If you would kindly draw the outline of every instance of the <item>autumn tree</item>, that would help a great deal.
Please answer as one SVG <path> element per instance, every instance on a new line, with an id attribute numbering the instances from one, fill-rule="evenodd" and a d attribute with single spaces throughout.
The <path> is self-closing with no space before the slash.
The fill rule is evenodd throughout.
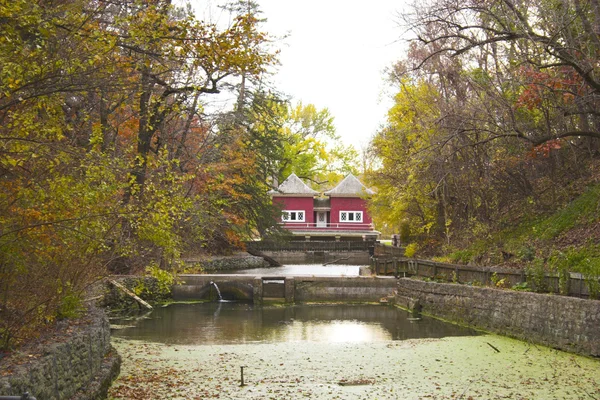
<path id="1" fill-rule="evenodd" d="M 258 30 L 259 21 L 250 13 L 236 13 L 225 28 L 196 18 L 188 11 L 174 8 L 169 1 L 139 2 L 135 1 L 95 2 L 72 0 L 57 3 L 17 1 L 0 5 L 0 183 L 3 189 L 0 194 L 0 333 L 3 347 L 22 340 L 48 321 L 78 314 L 83 290 L 105 274 L 107 263 L 118 267 L 118 260 L 142 267 L 151 263 L 163 265 L 175 263 L 185 247 L 184 236 L 192 215 L 222 215 L 230 206 L 211 193 L 238 195 L 229 182 L 239 182 L 244 155 L 237 137 L 227 140 L 207 128 L 203 96 L 216 95 L 242 76 L 259 76 L 274 57 L 261 46 L 269 38 Z M 239 208 L 231 207 L 232 213 L 200 237 L 243 224 Z M 229 168 L 218 168 L 220 161 Z"/>
<path id="2" fill-rule="evenodd" d="M 405 27 L 413 34 L 407 55 L 390 70 L 390 80 L 397 94 L 386 125 L 373 140 L 373 150 L 381 159 L 381 168 L 373 173 L 374 181 L 381 189 L 373 206 L 380 211 L 378 216 L 397 228 L 402 221 L 411 226 L 413 233 L 425 233 L 446 243 L 477 235 L 485 235 L 491 226 L 531 212 L 541 212 L 569 198 L 563 187 L 574 178 L 585 175 L 586 160 L 597 155 L 598 146 L 597 89 L 597 11 L 592 3 L 541 1 L 512 2 L 508 0 L 454 3 L 443 0 L 432 0 L 414 5 L 412 13 L 404 15 Z M 390 210 L 385 209 L 385 203 L 397 205 Z"/>
<path id="3" fill-rule="evenodd" d="M 482 77 L 488 80 L 483 88 L 497 110 L 497 115 L 488 115 L 489 129 L 480 139 L 487 140 L 509 136 L 525 140 L 535 146 L 567 137 L 572 143 L 590 145 L 596 149 L 600 134 L 597 110 L 600 84 L 597 60 L 600 41 L 598 35 L 598 8 L 594 2 L 537 0 L 516 3 L 510 0 L 457 3 L 436 0 L 420 4 L 406 20 L 407 25 L 417 38 L 414 46 L 421 53 L 412 63 L 416 70 L 443 59 L 455 60 L 471 70 L 479 68 Z M 585 143 L 584 138 L 594 139 Z"/>

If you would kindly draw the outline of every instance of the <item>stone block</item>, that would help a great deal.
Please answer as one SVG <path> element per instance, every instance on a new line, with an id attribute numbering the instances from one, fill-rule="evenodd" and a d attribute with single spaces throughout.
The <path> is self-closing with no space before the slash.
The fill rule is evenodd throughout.
<path id="1" fill-rule="evenodd" d="M 410 308 L 410 299 L 416 299 L 422 304 L 424 312 L 448 320 L 468 324 L 474 327 L 554 347 L 587 355 L 600 356 L 600 330 L 597 325 L 600 320 L 600 301 L 588 300 L 555 295 L 520 292 L 453 284 L 444 284 L 407 279 L 399 279 L 396 300 L 399 305 L 406 304 L 405 308 Z"/>
<path id="2" fill-rule="evenodd" d="M 54 400 L 71 399 L 77 393 L 83 393 L 76 399 L 83 400 L 99 398 L 97 393 L 89 390 L 89 385 L 104 363 L 112 370 L 119 367 L 120 359 L 113 355 L 108 359 L 110 347 L 110 327 L 105 315 L 99 310 L 95 310 L 90 317 L 90 323 L 78 326 L 68 335 L 59 342 L 46 347 L 41 355 L 24 364 L 17 367 L 11 375 L 0 377 L 0 395 L 19 396 L 26 392 L 41 400 Z M 114 376 L 109 374 L 105 378 L 97 379 L 101 384 L 106 388 Z"/>

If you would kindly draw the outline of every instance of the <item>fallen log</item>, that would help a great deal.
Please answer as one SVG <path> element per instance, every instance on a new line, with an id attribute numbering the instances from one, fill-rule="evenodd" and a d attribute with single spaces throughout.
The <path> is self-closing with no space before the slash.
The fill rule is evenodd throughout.
<path id="1" fill-rule="evenodd" d="M 347 258 L 343 258 L 337 259 L 333 261 L 325 263 L 322 265 L 324 266 L 336 263 L 340 261 L 344 261 L 349 259 L 349 257 L 345 257 Z"/>
<path id="2" fill-rule="evenodd" d="M 274 267 L 278 267 L 282 265 L 282 264 L 258 250 L 252 249 L 247 249 L 248 253 L 254 256 L 261 257 L 266 261 L 268 262 L 270 266 Z"/>
<path id="3" fill-rule="evenodd" d="M 136 295 L 128 289 L 123 285 L 115 280 L 109 279 L 109 282 L 122 291 L 127 295 L 133 298 L 139 304 L 148 309 L 152 311 L 153 307 L 145 301 Z"/>

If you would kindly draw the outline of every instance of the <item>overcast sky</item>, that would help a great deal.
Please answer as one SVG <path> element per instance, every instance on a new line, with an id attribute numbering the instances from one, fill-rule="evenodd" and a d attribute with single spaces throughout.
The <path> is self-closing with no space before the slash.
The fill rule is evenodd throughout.
<path id="1" fill-rule="evenodd" d="M 386 113 L 391 104 L 384 80 L 384 69 L 402 56 L 405 46 L 399 39 L 403 32 L 398 26 L 398 14 L 402 12 L 406 2 L 402 0 L 373 0 L 369 1 L 313 0 L 292 1 L 286 0 L 258 0 L 267 22 L 266 28 L 271 34 L 279 36 L 290 34 L 282 41 L 279 72 L 275 77 L 276 87 L 303 103 L 313 103 L 319 108 L 328 108 L 334 117 L 337 131 L 346 144 L 353 144 L 357 149 L 367 144 L 371 136 L 385 120 Z"/>
<path id="2" fill-rule="evenodd" d="M 406 45 L 399 40 L 402 33 L 398 15 L 406 9 L 407 0 L 373 0 L 369 1 L 347 0 L 257 0 L 267 21 L 265 30 L 275 37 L 288 36 L 275 44 L 281 50 L 279 72 L 273 77 L 275 87 L 295 100 L 314 104 L 318 108 L 328 108 L 334 118 L 337 131 L 346 144 L 352 144 L 359 150 L 368 143 L 370 138 L 385 121 L 386 113 L 391 104 L 390 95 L 386 90 L 384 69 L 402 57 Z M 190 0 L 200 18 L 219 19 L 222 15 L 214 11 L 214 5 L 224 3 L 219 0 Z"/>

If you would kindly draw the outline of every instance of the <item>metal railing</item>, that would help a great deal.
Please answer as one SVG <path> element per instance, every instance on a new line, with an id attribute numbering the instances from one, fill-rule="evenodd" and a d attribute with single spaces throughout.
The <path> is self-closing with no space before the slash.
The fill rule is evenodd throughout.
<path id="1" fill-rule="evenodd" d="M 326 230 L 374 230 L 374 227 L 372 223 L 316 223 L 294 222 L 284 222 L 280 224 L 285 228 L 292 230 L 306 230 L 310 229 L 321 230 L 321 229 Z"/>
<path id="2" fill-rule="evenodd" d="M 28 395 L 30 394 L 26 392 L 23 395 L 19 396 L 0 396 L 0 400 L 36 400 L 36 398 L 32 396 Z"/>

